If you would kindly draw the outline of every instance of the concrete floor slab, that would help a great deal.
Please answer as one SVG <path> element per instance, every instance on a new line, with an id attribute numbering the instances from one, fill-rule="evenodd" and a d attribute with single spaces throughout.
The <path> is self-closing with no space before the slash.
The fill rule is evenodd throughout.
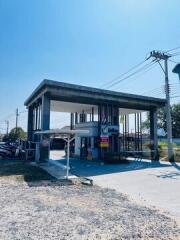
<path id="1" fill-rule="evenodd" d="M 44 163 L 38 164 L 38 166 L 47 172 L 52 176 L 59 180 L 62 179 L 66 179 L 66 166 L 62 164 L 55 161 L 49 160 L 48 162 Z M 69 172 L 69 179 L 72 178 L 76 178 L 76 176 Z"/>
<path id="2" fill-rule="evenodd" d="M 176 216 L 180 217 L 180 169 L 174 166 L 170 165 L 167 167 L 163 167 L 159 166 L 158 168 L 146 168 L 139 170 L 134 170 L 117 173 L 107 174 L 96 176 L 92 176 L 94 183 L 102 187 L 112 188 L 120 192 L 127 194 L 137 201 L 140 201 L 154 206 L 160 209 L 167 211 Z"/>
<path id="3" fill-rule="evenodd" d="M 104 188 L 114 189 L 119 192 L 129 195 L 133 199 L 142 203 L 153 206 L 168 212 L 177 217 L 180 218 L 180 164 L 176 163 L 172 164 L 168 162 L 152 162 L 147 160 L 139 161 L 130 161 L 130 163 L 126 164 L 105 165 L 99 162 L 93 162 L 85 160 L 74 159 L 70 159 L 71 172 L 75 175 L 87 177 L 92 178 L 94 183 Z M 59 159 L 62 164 L 66 163 L 63 157 Z M 58 160 L 56 152 L 56 160 Z"/>

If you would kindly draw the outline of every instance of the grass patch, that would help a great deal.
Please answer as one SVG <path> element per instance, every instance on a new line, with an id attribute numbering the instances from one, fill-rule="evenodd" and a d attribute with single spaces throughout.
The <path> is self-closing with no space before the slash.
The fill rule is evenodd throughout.
<path id="1" fill-rule="evenodd" d="M 159 151 L 159 155 L 161 160 L 163 160 L 167 161 L 168 159 L 168 147 L 167 142 L 164 142 L 162 141 L 158 143 Z M 178 143 L 173 143 L 174 157 L 176 162 L 180 162 L 180 144 Z"/>
<path id="2" fill-rule="evenodd" d="M 10 160 L 12 161 L 6 160 L 0 160 L 0 181 L 5 180 L 25 181 L 28 182 L 34 181 L 49 180 L 55 180 L 54 178 L 42 169 L 38 167 L 30 165 L 28 162 L 15 160 Z"/>

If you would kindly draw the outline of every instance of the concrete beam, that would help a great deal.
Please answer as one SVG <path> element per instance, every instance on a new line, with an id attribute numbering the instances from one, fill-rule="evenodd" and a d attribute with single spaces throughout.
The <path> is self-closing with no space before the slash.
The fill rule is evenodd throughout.
<path id="1" fill-rule="evenodd" d="M 115 104 L 121 106 L 125 108 L 129 108 L 143 110 L 149 110 L 152 108 L 158 107 L 160 106 L 164 106 L 164 101 L 161 102 L 160 99 L 155 99 L 158 101 L 148 101 L 148 96 L 147 99 L 136 98 L 138 99 L 128 98 L 128 93 L 126 97 L 122 96 L 105 95 L 101 94 L 84 92 L 79 92 L 67 89 L 55 89 L 47 88 L 50 93 L 51 91 L 51 99 L 54 100 L 67 101 L 81 103 L 85 103 L 97 105 L 100 103 L 105 104 L 103 103 L 110 104 Z"/>

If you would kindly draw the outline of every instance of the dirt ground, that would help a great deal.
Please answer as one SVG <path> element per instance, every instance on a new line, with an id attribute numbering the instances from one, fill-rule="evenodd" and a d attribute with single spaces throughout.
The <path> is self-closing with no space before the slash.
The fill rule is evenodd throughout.
<path id="1" fill-rule="evenodd" d="M 165 240 L 176 239 L 180 239 L 180 229 L 175 221 L 165 214 L 153 209 L 142 206 L 130 201 L 124 194 L 117 194 L 114 190 L 104 189 L 94 186 L 87 186 L 76 183 L 56 181 L 46 173 L 39 169 L 20 162 L 0 162 L 0 205 L 1 209 L 0 214 L 0 240 L 17 240 L 21 239 L 26 240 L 47 240 L 51 239 L 66 240 L 83 240 L 88 239 L 92 240 L 97 239 L 109 240 L 132 239 L 161 239 Z"/>

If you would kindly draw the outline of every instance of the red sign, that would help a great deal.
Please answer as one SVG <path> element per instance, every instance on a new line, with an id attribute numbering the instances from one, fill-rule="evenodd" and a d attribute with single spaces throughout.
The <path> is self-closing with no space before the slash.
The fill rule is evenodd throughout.
<path id="1" fill-rule="evenodd" d="M 100 136 L 100 147 L 104 148 L 108 148 L 109 146 L 109 137 L 105 135 L 101 135 L 103 136 Z"/>

